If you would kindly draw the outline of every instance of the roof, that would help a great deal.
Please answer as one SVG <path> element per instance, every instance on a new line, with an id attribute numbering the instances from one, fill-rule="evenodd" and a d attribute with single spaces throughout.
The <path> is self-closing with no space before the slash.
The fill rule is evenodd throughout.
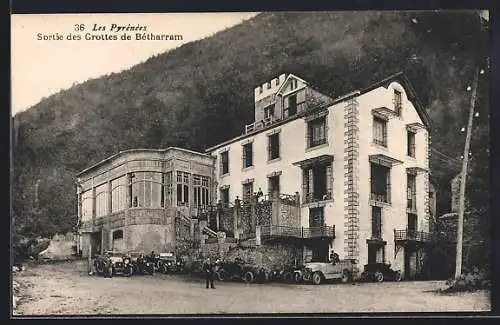
<path id="1" fill-rule="evenodd" d="M 431 129 L 431 123 L 430 118 L 420 101 L 415 91 L 410 82 L 403 72 L 398 72 L 372 84 L 367 87 L 360 90 L 355 89 L 345 94 L 335 98 L 330 104 L 331 106 L 361 95 L 380 87 L 388 87 L 391 82 L 397 81 L 402 84 L 406 91 L 408 99 L 412 102 L 419 115 L 427 129 Z M 221 147 L 246 138 L 263 132 L 301 117 L 300 115 L 295 115 L 255 131 L 243 134 L 208 148 L 204 151 L 208 153 Z M 289 74 L 283 85 L 292 74 Z"/>
<path id="2" fill-rule="evenodd" d="M 165 149 L 146 149 L 142 148 L 136 149 L 130 149 L 118 152 L 117 154 L 110 156 L 91 166 L 77 173 L 77 177 L 82 175 L 105 164 L 110 161 L 117 159 L 117 158 L 126 154 L 133 153 L 145 152 L 154 153 L 165 153 L 169 151 L 173 151 L 175 150 L 193 154 L 205 156 L 213 159 L 213 156 L 200 152 L 198 152 L 187 149 L 176 147 L 169 147 Z"/>

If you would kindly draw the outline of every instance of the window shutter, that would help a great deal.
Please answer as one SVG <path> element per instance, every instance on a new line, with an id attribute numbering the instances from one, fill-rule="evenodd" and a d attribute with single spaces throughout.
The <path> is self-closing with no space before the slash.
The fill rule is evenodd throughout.
<path id="1" fill-rule="evenodd" d="M 309 176 L 307 168 L 302 170 L 303 174 L 302 190 L 303 192 L 303 202 L 307 202 L 308 186 L 308 181 L 309 183 L 308 176 Z"/>
<path id="2" fill-rule="evenodd" d="M 331 163 L 326 166 L 326 178 L 327 182 L 326 183 L 326 187 L 327 193 L 330 193 L 333 197 L 332 188 L 333 183 L 332 174 L 332 167 Z"/>

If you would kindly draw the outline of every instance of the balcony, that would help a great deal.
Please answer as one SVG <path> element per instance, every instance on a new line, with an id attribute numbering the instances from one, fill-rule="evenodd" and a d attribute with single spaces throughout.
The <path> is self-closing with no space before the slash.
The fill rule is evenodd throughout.
<path id="1" fill-rule="evenodd" d="M 264 226 L 261 226 L 261 238 L 270 239 L 279 239 L 277 238 L 286 239 L 305 239 L 326 238 L 331 239 L 335 238 L 335 226 L 331 226 L 309 227 L 310 228 L 302 227 L 296 227 L 273 225 L 268 225 Z"/>
<path id="2" fill-rule="evenodd" d="M 395 237 L 395 242 L 401 244 L 419 243 L 424 244 L 428 244 L 434 242 L 434 238 L 433 234 L 427 232 L 414 230 L 410 230 L 404 229 L 406 230 L 394 230 Z"/>
<path id="3" fill-rule="evenodd" d="M 280 121 L 280 119 L 273 116 L 271 116 L 263 119 L 259 121 L 256 121 L 252 123 L 245 126 L 245 134 L 250 133 L 257 130 L 262 129 L 266 127 L 279 121 Z"/>
<path id="4" fill-rule="evenodd" d="M 387 193 L 370 193 L 370 200 L 374 202 L 376 202 L 390 204 L 390 201 L 389 192 L 385 192 Z"/>
<path id="5" fill-rule="evenodd" d="M 323 193 L 306 193 L 304 197 L 304 203 L 310 203 L 322 201 L 331 200 L 333 196 L 332 197 L 332 192 L 333 191 L 329 190 Z"/>

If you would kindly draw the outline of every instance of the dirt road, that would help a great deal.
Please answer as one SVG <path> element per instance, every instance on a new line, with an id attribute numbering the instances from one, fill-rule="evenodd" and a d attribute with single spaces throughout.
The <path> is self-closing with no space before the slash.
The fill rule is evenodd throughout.
<path id="1" fill-rule="evenodd" d="M 14 276 L 24 289 L 15 315 L 123 314 L 181 314 L 270 313 L 401 312 L 468 311 L 490 311 L 489 292 L 484 291 L 449 295 L 438 294 L 432 291 L 445 286 L 443 281 L 385 283 L 327 284 L 318 286 L 306 285 L 224 283 L 216 282 L 216 290 L 205 289 L 203 280 L 181 276 L 156 274 L 152 276 L 115 277 L 111 279 L 87 275 L 85 264 L 80 262 L 36 266 Z"/>

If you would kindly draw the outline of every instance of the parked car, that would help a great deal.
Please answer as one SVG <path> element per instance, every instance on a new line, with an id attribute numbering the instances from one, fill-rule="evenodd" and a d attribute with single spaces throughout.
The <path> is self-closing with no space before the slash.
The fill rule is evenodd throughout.
<path id="1" fill-rule="evenodd" d="M 396 281 L 398 282 L 402 280 L 402 275 L 399 270 L 395 270 L 391 268 L 391 264 L 383 263 L 371 263 L 364 265 L 364 270 L 361 275 L 361 280 L 368 281 L 382 282 L 385 280 L 392 281 Z"/>
<path id="2" fill-rule="evenodd" d="M 177 259 L 177 258 L 174 254 L 174 253 L 169 252 L 167 253 L 160 253 L 159 256 L 159 271 L 166 274 L 167 273 L 176 273 L 181 272 L 183 268 L 183 264 L 181 259 Z"/>
<path id="3" fill-rule="evenodd" d="M 152 261 L 150 257 L 141 252 L 129 252 L 129 256 L 131 257 L 131 263 L 133 267 L 133 272 L 136 274 L 146 274 L 153 275 L 155 271 L 155 265 L 154 261 Z"/>
<path id="4" fill-rule="evenodd" d="M 103 275 L 107 277 L 111 277 L 114 275 L 121 274 L 125 276 L 131 276 L 133 273 L 133 267 L 131 262 L 131 258 L 126 254 L 118 252 L 111 251 L 107 251 L 102 255 L 98 255 L 94 260 L 94 265 L 96 270 L 98 274 Z"/>
<path id="5" fill-rule="evenodd" d="M 217 269 L 216 273 L 217 279 L 221 281 L 236 280 L 242 280 L 246 283 L 251 283 L 255 281 L 258 276 L 259 279 L 265 278 L 265 273 L 259 268 L 243 262 L 241 259 L 236 259 L 233 261 L 223 261 L 219 263 L 218 271 Z"/>
<path id="6" fill-rule="evenodd" d="M 354 260 L 341 260 L 335 263 L 329 262 L 310 262 L 305 264 L 303 271 L 303 278 L 304 282 L 313 284 L 318 285 L 322 283 L 326 280 L 341 280 L 342 283 L 346 283 L 352 280 L 352 276 L 354 264 Z"/>

